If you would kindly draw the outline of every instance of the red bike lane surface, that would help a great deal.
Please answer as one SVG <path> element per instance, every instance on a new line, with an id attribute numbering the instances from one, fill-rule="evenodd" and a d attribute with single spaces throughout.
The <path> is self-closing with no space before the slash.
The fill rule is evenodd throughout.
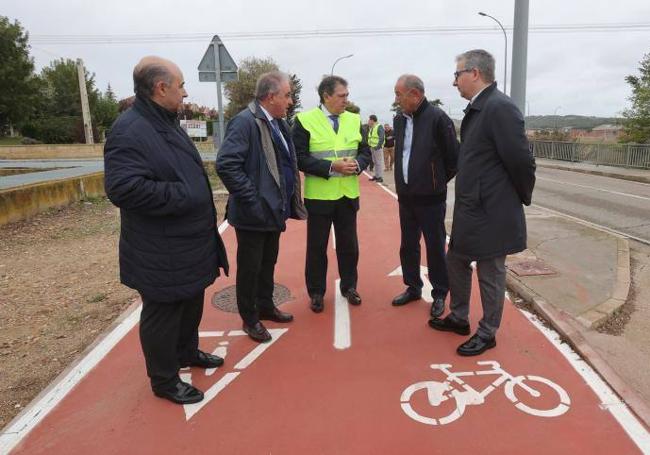
<path id="1" fill-rule="evenodd" d="M 207 291 L 200 343 L 202 350 L 225 355 L 225 365 L 215 371 L 183 370 L 182 375 L 207 393 L 203 402 L 185 408 L 154 397 L 150 390 L 135 326 L 94 369 L 12 450 L 14 454 L 402 454 L 463 453 L 553 453 L 625 454 L 642 452 L 582 377 L 553 344 L 513 305 L 507 302 L 497 347 L 476 358 L 460 358 L 454 350 L 467 337 L 432 331 L 427 325 L 428 304 L 422 300 L 396 309 L 389 302 L 404 286 L 399 275 L 399 225 L 396 200 L 384 190 L 363 180 L 358 226 L 360 242 L 359 289 L 364 303 L 352 308 L 342 301 L 335 311 L 336 258 L 332 247 L 329 251 L 328 287 L 323 314 L 311 313 L 304 283 L 305 223 L 292 220 L 282 237 L 275 282 L 288 287 L 292 298 L 280 307 L 296 316 L 291 324 L 267 323 L 275 338 L 271 344 L 258 345 L 242 333 L 239 315 L 214 308 L 211 296 L 234 283 L 235 266 L 229 278 L 221 277 Z M 471 323 L 474 330 L 481 313 L 477 285 L 474 281 Z M 235 263 L 236 243 L 233 228 L 223 233 L 231 262 Z M 453 376 L 454 372 L 492 371 L 492 374 Z"/>

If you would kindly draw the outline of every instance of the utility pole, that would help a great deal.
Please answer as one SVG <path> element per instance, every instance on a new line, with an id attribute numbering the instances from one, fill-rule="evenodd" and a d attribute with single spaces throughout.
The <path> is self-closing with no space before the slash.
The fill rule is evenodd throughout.
<path id="1" fill-rule="evenodd" d="M 92 125 L 89 106 L 87 90 L 86 88 L 85 73 L 82 60 L 77 58 L 77 64 L 79 84 L 80 94 L 81 100 L 82 114 L 84 129 L 86 144 L 94 144 Z"/>
<path id="2" fill-rule="evenodd" d="M 526 98 L 527 58 L 528 19 L 529 17 L 529 0 L 515 0 L 514 23 L 511 74 L 511 88 L 510 95 L 512 100 L 523 114 L 525 111 Z"/>

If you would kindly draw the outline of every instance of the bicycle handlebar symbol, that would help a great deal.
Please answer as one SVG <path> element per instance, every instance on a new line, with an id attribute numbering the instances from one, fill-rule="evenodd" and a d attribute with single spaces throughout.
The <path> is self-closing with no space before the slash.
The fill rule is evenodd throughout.
<path id="1" fill-rule="evenodd" d="M 528 414 L 540 417 L 557 417 L 567 412 L 570 406 L 570 399 L 566 391 L 561 387 L 548 379 L 539 376 L 523 375 L 514 377 L 503 369 L 497 361 L 477 361 L 478 365 L 491 367 L 490 369 L 477 371 L 455 372 L 450 371 L 452 364 L 432 364 L 431 369 L 439 370 L 447 376 L 444 382 L 430 381 L 419 382 L 409 385 L 402 393 L 400 401 L 403 411 L 411 418 L 420 423 L 431 425 L 443 425 L 448 424 L 462 417 L 467 406 L 483 404 L 488 395 L 502 385 L 506 396 L 514 405 L 518 409 Z M 455 409 L 448 415 L 436 418 L 422 415 L 414 410 L 410 403 L 414 393 L 425 389 L 429 405 L 435 408 L 447 400 L 454 399 L 456 403 Z M 540 383 L 551 389 L 557 394 L 556 405 L 550 409 L 538 409 L 525 403 L 526 399 L 541 397 L 541 393 L 535 386 L 535 382 L 539 388 Z M 479 391 L 464 382 L 461 378 L 467 376 L 483 376 L 486 375 L 497 375 L 496 379 L 484 389 Z"/>

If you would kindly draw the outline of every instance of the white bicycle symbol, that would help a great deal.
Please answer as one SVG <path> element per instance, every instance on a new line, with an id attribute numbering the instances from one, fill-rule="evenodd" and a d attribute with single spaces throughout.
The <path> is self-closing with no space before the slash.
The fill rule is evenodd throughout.
<path id="1" fill-rule="evenodd" d="M 400 400 L 403 411 L 410 417 L 418 422 L 430 425 L 443 425 L 448 424 L 460 418 L 468 405 L 479 405 L 484 403 L 487 396 L 492 392 L 505 383 L 504 390 L 505 395 L 514 405 L 518 409 L 528 414 L 540 417 L 557 417 L 568 411 L 570 404 L 570 399 L 566 391 L 554 382 L 539 376 L 518 376 L 514 377 L 501 368 L 500 364 L 495 361 L 478 361 L 477 364 L 491 367 L 491 369 L 479 371 L 455 372 L 450 371 L 452 364 L 432 364 L 431 368 L 443 372 L 446 376 L 445 382 L 429 381 L 421 382 L 410 385 L 403 392 Z M 413 394 L 422 389 L 426 390 L 428 402 L 433 408 L 452 398 L 456 401 L 456 408 L 448 415 L 436 418 L 421 415 L 414 410 L 410 403 Z M 541 392 L 536 389 L 534 383 L 540 383 L 555 391 L 560 402 L 551 409 L 537 409 L 526 404 L 524 400 L 531 397 L 540 398 Z M 490 375 L 498 375 L 496 379 L 483 390 L 478 391 L 464 382 L 461 377 Z"/>

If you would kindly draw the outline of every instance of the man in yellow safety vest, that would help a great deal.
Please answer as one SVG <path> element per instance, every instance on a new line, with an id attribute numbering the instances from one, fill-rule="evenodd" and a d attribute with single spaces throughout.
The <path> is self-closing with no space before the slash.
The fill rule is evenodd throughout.
<path id="1" fill-rule="evenodd" d="M 371 159 L 369 145 L 362 139 L 360 115 L 345 111 L 349 94 L 347 80 L 337 76 L 326 76 L 319 85 L 320 106 L 297 115 L 292 131 L 299 169 L 305 173 L 304 199 L 308 214 L 307 226 L 306 281 L 312 311 L 318 313 L 323 311 L 327 269 L 327 250 L 330 228 L 334 226 L 341 292 L 351 305 L 361 305 L 361 298 L 357 290 L 357 268 L 359 253 L 356 225 L 356 213 L 359 208 L 359 183 L 358 176 L 368 165 Z"/>

